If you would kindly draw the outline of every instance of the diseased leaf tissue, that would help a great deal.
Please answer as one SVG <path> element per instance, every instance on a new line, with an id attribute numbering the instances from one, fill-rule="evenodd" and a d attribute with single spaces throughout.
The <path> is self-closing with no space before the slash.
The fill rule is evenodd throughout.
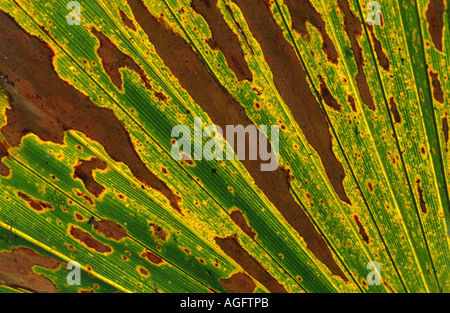
<path id="1" fill-rule="evenodd" d="M 195 292 L 450 292 L 448 104 L 450 39 L 448 0 L 369 1 L 365 0 L 133 0 L 57 1 L 3 0 L 0 9 L 0 292 Z M 171 131 L 178 125 L 194 130 L 194 121 L 201 121 L 199 145 L 193 139 L 192 156 L 181 150 L 181 157 L 174 158 L 170 152 L 181 142 Z M 68 283 L 66 264 L 75 260 L 81 267 L 81 283 Z M 221 156 L 238 142 L 246 144 L 233 160 Z M 279 161 L 275 170 L 261 171 L 270 153 Z M 243 126 L 239 136 L 226 136 L 230 125 Z M 259 154 L 252 150 L 251 140 L 259 142 Z M 252 135 L 252 126 L 258 127 L 258 137 Z"/>

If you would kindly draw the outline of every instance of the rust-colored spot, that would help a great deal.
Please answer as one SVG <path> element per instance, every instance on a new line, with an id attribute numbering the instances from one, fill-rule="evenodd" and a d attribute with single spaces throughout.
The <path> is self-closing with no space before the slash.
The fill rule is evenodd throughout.
<path id="1" fill-rule="evenodd" d="M 294 50 L 284 38 L 282 31 L 275 22 L 266 5 L 260 1 L 252 0 L 239 1 L 244 15 L 250 17 L 248 21 L 264 50 L 269 47 L 266 59 L 271 61 L 271 67 L 276 78 L 276 86 L 282 86 L 285 101 L 290 104 L 291 109 L 308 135 L 309 142 L 318 150 L 330 179 L 342 201 L 350 202 L 341 183 L 346 174 L 342 166 L 333 153 L 329 128 L 322 110 L 310 88 L 304 71 Z M 148 10 L 141 0 L 127 0 L 136 20 L 149 37 L 157 52 L 182 86 L 211 118 L 214 123 L 225 130 L 227 125 L 253 125 L 242 107 L 215 79 L 201 59 L 183 39 L 172 32 L 163 21 L 159 22 Z M 260 171 L 261 160 L 252 161 L 247 158 L 241 161 L 253 178 L 258 186 L 286 219 L 302 236 L 315 256 L 331 269 L 334 274 L 345 277 L 342 271 L 336 263 L 327 244 L 302 209 L 291 195 L 290 187 L 282 171 L 264 172 Z"/>
<path id="2" fill-rule="evenodd" d="M 263 285 L 270 291 L 274 293 L 287 293 L 286 289 L 273 277 L 269 274 L 265 268 L 240 245 L 236 238 L 232 237 L 222 238 L 215 237 L 215 241 L 225 253 L 233 259 L 248 273 L 257 280 Z"/>
<path id="3" fill-rule="evenodd" d="M 93 177 L 93 171 L 97 169 L 105 170 L 107 166 L 105 162 L 97 158 L 92 158 L 88 161 L 84 160 L 79 160 L 77 165 L 75 167 L 75 171 L 73 177 L 81 179 L 87 190 L 92 194 L 97 197 L 105 190 L 104 186 L 95 181 Z"/>
<path id="4" fill-rule="evenodd" d="M 40 213 L 42 213 L 46 211 L 54 209 L 53 208 L 53 206 L 49 203 L 41 201 L 34 199 L 28 195 L 22 192 L 18 192 L 18 196 L 24 200 L 27 201 L 31 208 Z"/>
<path id="5" fill-rule="evenodd" d="M 361 222 L 360 221 L 358 216 L 356 215 L 354 215 L 354 219 L 358 227 L 359 231 L 359 233 L 363 239 L 364 242 L 366 242 L 366 244 L 369 244 L 369 237 Z"/>
<path id="6" fill-rule="evenodd" d="M 393 286 L 390 286 L 387 282 L 383 280 L 383 285 L 391 291 L 391 293 L 396 293 L 395 290 L 391 287 Z"/>
<path id="7" fill-rule="evenodd" d="M 352 95 L 348 95 L 347 100 L 347 101 L 350 105 L 352 109 L 352 111 L 357 112 L 357 110 L 355 100 L 353 96 Z"/>
<path id="8" fill-rule="evenodd" d="M 373 186 L 371 182 L 368 182 L 369 191 L 371 192 L 375 191 L 374 190 Z"/>
<path id="9" fill-rule="evenodd" d="M 154 224 L 151 224 L 151 229 L 152 233 L 153 233 L 159 238 L 165 241 L 167 239 L 168 235 L 166 231 L 161 228 L 161 227 Z"/>
<path id="10" fill-rule="evenodd" d="M 365 74 L 363 69 L 364 61 L 362 51 L 359 45 L 357 38 L 362 35 L 362 31 L 361 22 L 357 16 L 352 12 L 349 5 L 348 0 L 338 0 L 339 6 L 344 15 L 344 28 L 347 33 L 351 43 L 352 50 L 354 55 L 354 59 L 357 65 L 358 72 L 356 76 L 356 81 L 361 98 L 364 103 L 369 109 L 373 111 L 375 110 L 375 106 Z"/>
<path id="11" fill-rule="evenodd" d="M 11 251 L 0 253 L 0 285 L 4 285 L 16 288 L 21 288 L 32 292 L 45 293 L 55 293 L 58 288 L 52 281 L 43 275 L 37 274 L 33 271 L 33 266 L 38 266 L 54 270 L 60 265 L 60 262 L 52 257 L 40 255 L 30 248 L 19 248 Z"/>
<path id="12" fill-rule="evenodd" d="M 89 233 L 79 228 L 72 226 L 70 228 L 70 235 L 78 241 L 80 242 L 87 247 L 96 251 L 96 252 L 103 253 L 108 253 L 112 252 L 112 248 L 109 246 L 100 242 L 96 239 Z"/>
<path id="13" fill-rule="evenodd" d="M 395 124 L 396 123 L 401 123 L 401 117 L 399 112 L 394 98 L 392 97 L 390 97 L 389 102 L 390 110 L 393 115 Z"/>
<path id="14" fill-rule="evenodd" d="M 145 258 L 152 263 L 158 265 L 164 262 L 163 259 L 153 253 L 149 251 L 146 251 L 142 253 L 141 256 Z"/>
<path id="15" fill-rule="evenodd" d="M 376 36 L 374 31 L 374 27 L 373 25 L 369 25 L 368 27 L 371 35 L 372 40 L 374 44 L 374 49 L 377 56 L 377 58 L 381 66 L 387 71 L 389 71 L 390 67 L 390 63 L 383 49 L 380 41 Z"/>
<path id="16" fill-rule="evenodd" d="M 340 112 L 341 112 L 341 107 L 340 105 L 332 95 L 327 86 L 322 76 L 319 76 L 320 84 L 320 89 L 322 97 L 327 105 L 336 110 Z"/>
<path id="17" fill-rule="evenodd" d="M 253 230 L 249 225 L 248 222 L 245 217 L 240 211 L 236 210 L 234 210 L 231 214 L 231 216 L 230 216 L 234 223 L 245 233 L 250 237 L 255 240 L 256 234 Z"/>
<path id="18" fill-rule="evenodd" d="M 126 26 L 134 31 L 136 31 L 136 27 L 133 22 L 127 15 L 124 11 L 120 10 L 119 12 L 122 20 Z"/>
<path id="19" fill-rule="evenodd" d="M 93 200 L 88 196 L 82 192 L 78 190 L 75 190 L 75 193 L 77 196 L 82 198 L 89 202 L 92 206 L 93 205 L 95 204 Z"/>
<path id="20" fill-rule="evenodd" d="M 64 131 L 72 129 L 82 132 L 90 139 L 99 142 L 114 161 L 125 163 L 136 177 L 143 183 L 163 193 L 169 200 L 173 208 L 181 213 L 178 203 L 178 199 L 163 181 L 162 181 L 150 171 L 135 150 L 127 131 L 112 110 L 93 105 L 88 97 L 60 78 L 54 69 L 52 62 L 54 55 L 53 51 L 37 37 L 30 35 L 17 24 L 7 13 L 0 11 L 0 56 L 0 73 L 8 78 L 8 83 L 0 79 L 0 86 L 9 94 L 11 109 L 6 110 L 7 124 L 1 130 L 8 143 L 17 147 L 26 133 L 35 133 L 41 140 L 54 142 L 60 144 L 64 144 Z"/>
<path id="21" fill-rule="evenodd" d="M 138 267 L 138 269 L 141 275 L 148 277 L 149 276 L 149 272 L 144 268 L 142 267 Z"/>
<path id="22" fill-rule="evenodd" d="M 226 22 L 220 10 L 217 6 L 217 0 L 192 0 L 191 4 L 193 9 L 203 17 L 209 25 L 215 45 L 221 50 L 225 57 L 228 64 L 240 81 L 245 80 L 252 81 L 253 77 L 246 61 L 238 38 L 234 32 L 230 28 Z"/>
<path id="23" fill-rule="evenodd" d="M 79 221 L 83 221 L 84 219 L 84 217 L 80 214 L 76 212 L 75 214 L 75 218 Z"/>
<path id="24" fill-rule="evenodd" d="M 444 95 L 442 90 L 441 85 L 439 78 L 439 74 L 435 72 L 431 71 L 430 70 L 430 75 L 432 80 L 433 92 L 433 96 L 437 102 L 444 103 Z"/>
<path id="25" fill-rule="evenodd" d="M 428 29 L 432 39 L 434 45 L 439 51 L 443 52 L 443 33 L 444 21 L 443 17 L 445 9 L 444 0 L 430 0 L 428 6 L 426 14 L 428 26 Z"/>
<path id="26" fill-rule="evenodd" d="M 107 238 L 109 238 L 118 241 L 126 237 L 128 237 L 128 234 L 126 230 L 120 225 L 110 220 L 106 219 L 102 219 L 96 222 L 94 217 L 90 217 L 92 218 L 88 221 L 88 224 L 92 224 L 95 230 L 96 230 L 102 234 Z"/>
<path id="27" fill-rule="evenodd" d="M 320 14 L 316 10 L 309 0 L 285 0 L 285 3 L 289 9 L 292 19 L 292 24 L 293 28 L 303 35 L 310 38 L 307 27 L 307 22 L 311 23 L 320 33 L 322 37 L 323 41 L 323 49 L 327 56 L 330 61 L 337 64 L 338 58 L 338 54 L 334 44 L 330 37 L 326 31 L 326 26 L 324 21 Z"/>
<path id="28" fill-rule="evenodd" d="M 421 187 L 421 180 L 419 179 L 416 180 L 418 195 L 419 193 L 419 202 L 421 209 L 423 213 L 427 213 L 427 209 L 426 204 L 423 197 L 423 189 Z"/>
<path id="29" fill-rule="evenodd" d="M 232 276 L 228 278 L 224 278 L 220 279 L 220 284 L 231 293 L 252 293 L 254 292 L 256 288 L 256 284 L 255 283 L 251 277 L 244 273 L 237 273 L 232 275 Z"/>

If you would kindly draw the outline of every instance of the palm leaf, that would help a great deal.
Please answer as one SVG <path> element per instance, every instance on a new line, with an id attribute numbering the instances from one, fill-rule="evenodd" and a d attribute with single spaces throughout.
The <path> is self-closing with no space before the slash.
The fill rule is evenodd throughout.
<path id="1" fill-rule="evenodd" d="M 0 169 L 0 292 L 266 292 L 437 292 L 450 290 L 448 223 L 449 219 L 447 90 L 448 86 L 448 4 L 445 0 L 382 1 L 380 26 L 366 24 L 368 1 L 340 0 L 328 2 L 320 0 L 158 0 L 78 1 L 81 8 L 81 25 L 68 23 L 68 3 L 53 1 L 5 0 L 0 5 L 0 89 L 2 162 Z M 261 172 L 257 161 L 176 160 L 170 156 L 174 142 L 171 132 L 175 125 L 194 126 L 194 117 L 200 117 L 205 125 L 279 125 L 279 168 L 272 172 Z M 82 271 L 81 286 L 67 284 L 67 262 L 78 261 Z M 370 261 L 380 263 L 381 284 L 370 284 Z M 23 260 L 10 271 L 2 270 L 16 258 Z"/>

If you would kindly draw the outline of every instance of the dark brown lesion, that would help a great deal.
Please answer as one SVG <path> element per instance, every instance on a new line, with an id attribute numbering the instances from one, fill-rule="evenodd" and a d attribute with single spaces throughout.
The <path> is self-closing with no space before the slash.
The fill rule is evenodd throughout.
<path id="1" fill-rule="evenodd" d="M 96 197 L 98 197 L 106 188 L 94 180 L 93 173 L 94 170 L 105 170 L 107 166 L 106 162 L 94 157 L 89 160 L 79 160 L 77 166 L 76 164 L 73 177 L 82 180 L 83 183 L 88 191 Z"/>
<path id="2" fill-rule="evenodd" d="M 115 222 L 108 219 L 101 219 L 97 221 L 96 221 L 94 217 L 91 217 L 88 223 L 92 225 L 94 229 L 100 233 L 107 238 L 112 239 L 116 241 L 119 241 L 129 236 L 126 230 L 122 226 Z"/>
<path id="3" fill-rule="evenodd" d="M 30 248 L 19 248 L 11 251 L 0 253 L 0 285 L 8 286 L 14 288 L 18 288 L 38 293 L 54 293 L 58 291 L 57 286 L 48 278 L 33 271 L 33 267 L 37 266 L 53 270 L 57 269 L 61 263 L 52 257 L 40 255 Z"/>
<path id="4" fill-rule="evenodd" d="M 146 259 L 153 264 L 158 265 L 162 264 L 164 261 L 162 258 L 153 253 L 149 251 L 144 251 L 141 255 L 142 257 Z"/>
<path id="5" fill-rule="evenodd" d="M 348 0 L 338 0 L 339 6 L 344 15 L 344 28 L 347 34 L 350 41 L 354 57 L 357 67 L 358 72 L 355 78 L 360 95 L 363 102 L 369 109 L 373 111 L 375 110 L 375 106 L 366 77 L 364 71 L 364 60 L 362 52 L 362 49 L 359 44 L 357 38 L 362 35 L 362 28 L 360 19 L 352 12 L 349 5 Z"/>
<path id="6" fill-rule="evenodd" d="M 164 241 L 166 241 L 168 237 L 168 233 L 161 227 L 153 223 L 151 223 L 150 227 L 151 231 L 155 236 Z"/>
<path id="7" fill-rule="evenodd" d="M 352 95 L 348 95 L 347 100 L 347 101 L 350 105 L 352 109 L 352 111 L 357 112 L 356 103 L 354 97 Z"/>
<path id="8" fill-rule="evenodd" d="M 338 102 L 333 96 L 327 86 L 322 76 L 320 75 L 319 74 L 320 85 L 320 89 L 321 95 L 325 103 L 326 104 L 330 107 L 339 112 L 341 112 L 341 106 Z"/>
<path id="9" fill-rule="evenodd" d="M 264 286 L 271 292 L 276 293 L 285 293 L 287 292 L 283 285 L 280 284 L 274 277 L 270 275 L 264 267 L 252 256 L 241 246 L 237 239 L 233 237 L 221 238 L 216 237 L 215 240 L 216 242 L 224 252 L 239 264 L 243 269 Z"/>
<path id="10" fill-rule="evenodd" d="M 341 199 L 346 202 L 350 202 L 343 188 L 342 181 L 345 175 L 342 165 L 336 158 L 332 151 L 329 128 L 323 113 L 306 81 L 306 75 L 293 49 L 284 38 L 281 30 L 275 22 L 266 5 L 262 1 L 246 0 L 241 3 L 246 7 L 241 6 L 245 16 L 251 16 L 250 25 L 264 49 L 266 45 L 271 49 L 267 51 L 266 59 L 276 62 L 270 64 L 276 78 L 276 86 L 281 86 L 285 99 L 305 132 L 310 143 L 318 150 L 331 181 Z M 242 107 L 215 78 L 201 59 L 184 39 L 180 37 L 166 24 L 151 14 L 141 0 L 127 0 L 137 22 L 147 35 L 160 57 L 178 80 L 181 85 L 214 122 L 225 130 L 227 125 L 253 125 Z M 260 171 L 261 160 L 252 161 L 247 158 L 241 161 L 258 186 L 292 226 L 305 240 L 309 248 L 319 260 L 328 266 L 333 273 L 345 279 L 345 275 L 337 264 L 326 242 L 316 229 L 306 214 L 292 196 L 290 188 L 283 171 L 279 169 L 273 172 L 264 172 Z M 253 26 L 256 21 L 259 25 Z"/>
<path id="11" fill-rule="evenodd" d="M 443 39 L 444 17 L 445 7 L 444 0 L 430 0 L 428 6 L 426 14 L 427 21 L 428 25 L 428 29 L 432 39 L 433 44 L 439 51 L 443 52 Z"/>
<path id="12" fill-rule="evenodd" d="M 123 81 L 122 76 L 119 70 L 121 68 L 127 68 L 138 74 L 147 90 L 152 91 L 156 98 L 161 101 L 166 102 L 168 98 L 161 92 L 152 89 L 150 81 L 141 66 L 140 66 L 129 56 L 120 51 L 114 43 L 109 38 L 99 31 L 93 28 L 92 33 L 99 41 L 99 48 L 97 49 L 97 53 L 102 63 L 103 68 L 113 83 L 119 90 L 123 91 Z"/>
<path id="13" fill-rule="evenodd" d="M 136 27 L 133 22 L 124 11 L 120 10 L 119 9 L 119 13 L 122 20 L 125 26 L 126 26 L 134 31 L 136 31 Z"/>
<path id="14" fill-rule="evenodd" d="M 231 214 L 230 216 L 234 223 L 246 234 L 251 238 L 255 240 L 256 234 L 253 229 L 249 226 L 248 222 L 244 215 L 239 211 L 238 210 L 234 210 Z"/>
<path id="15" fill-rule="evenodd" d="M 9 155 L 7 148 L 3 145 L 6 144 L 0 141 L 0 176 L 6 177 L 9 176 L 10 172 L 11 172 L 8 166 L 2 162 L 2 160 L 4 157 L 8 157 Z"/>
<path id="16" fill-rule="evenodd" d="M 401 117 L 397 107 L 397 105 L 394 98 L 390 96 L 389 103 L 390 110 L 394 118 L 394 122 L 397 123 L 401 123 Z"/>
<path id="17" fill-rule="evenodd" d="M 449 126 L 447 116 L 445 116 L 442 120 L 442 128 L 444 135 L 444 140 L 446 144 L 447 145 L 448 145 L 449 139 Z M 446 151 L 448 151 L 448 149 L 446 146 Z"/>
<path id="18" fill-rule="evenodd" d="M 192 0 L 191 3 L 192 8 L 204 18 L 208 24 L 212 34 L 212 41 L 217 48 L 221 50 L 225 57 L 229 66 L 236 75 L 239 81 L 247 80 L 252 81 L 253 77 L 251 72 L 245 59 L 244 53 L 241 47 L 239 39 L 226 22 L 217 4 L 218 0 Z"/>
<path id="19" fill-rule="evenodd" d="M 419 194 L 419 201 L 420 207 L 422 211 L 423 214 L 427 213 L 427 208 L 426 204 L 424 200 L 423 190 L 421 186 L 421 181 L 422 180 L 418 179 L 416 181 L 418 196 Z"/>
<path id="20" fill-rule="evenodd" d="M 11 16 L 4 12 L 0 11 L 0 68 L 0 73 L 8 78 L 8 83 L 0 79 L 0 86 L 9 94 L 11 109 L 6 110 L 7 124 L 1 130 L 8 143 L 12 146 L 18 146 L 23 136 L 28 133 L 35 133 L 42 141 L 49 141 L 60 144 L 64 143 L 64 132 L 70 130 L 76 130 L 83 133 L 92 140 L 99 142 L 114 161 L 125 163 L 134 175 L 142 184 L 155 189 L 164 194 L 174 209 L 180 212 L 179 199 L 168 186 L 149 170 L 135 150 L 128 132 L 112 110 L 99 107 L 93 104 L 88 97 L 60 78 L 54 69 L 53 63 L 54 53 L 49 46 L 36 37 L 29 34 L 17 24 Z"/>
<path id="21" fill-rule="evenodd" d="M 323 49 L 328 59 L 333 63 L 337 64 L 338 60 L 338 53 L 334 44 L 327 32 L 325 23 L 322 17 L 310 2 L 309 0 L 284 0 L 284 2 L 287 6 L 289 10 L 291 16 L 292 24 L 293 29 L 294 29 L 304 36 L 309 39 L 310 35 L 307 28 L 307 22 L 313 25 L 319 32 L 322 38 L 323 42 Z"/>
<path id="22" fill-rule="evenodd" d="M 430 71 L 431 81 L 433 88 L 433 96 L 435 100 L 441 103 L 444 103 L 444 95 L 439 78 L 439 74 L 436 72 Z"/>
<path id="23" fill-rule="evenodd" d="M 224 278 L 220 279 L 220 284 L 227 290 L 231 293 L 252 293 L 254 292 L 256 288 L 256 284 L 255 283 L 251 277 L 244 273 L 235 273 L 228 278 Z"/>
<path id="24" fill-rule="evenodd" d="M 365 243 L 369 245 L 370 239 L 367 233 L 358 216 L 356 215 L 354 215 L 354 219 L 356 223 L 359 230 L 359 234 L 362 238 Z"/>
<path id="25" fill-rule="evenodd" d="M 370 32 L 371 37 L 374 44 L 374 49 L 376 54 L 380 65 L 387 71 L 389 71 L 390 67 L 390 63 L 383 49 L 380 41 L 376 36 L 373 25 L 369 25 L 368 28 Z"/>
<path id="26" fill-rule="evenodd" d="M 93 250 L 99 253 L 110 253 L 112 252 L 112 248 L 108 245 L 101 242 L 96 239 L 89 233 L 79 228 L 74 226 L 70 226 L 69 234 L 75 239 L 80 242 L 88 248 Z"/>
<path id="27" fill-rule="evenodd" d="M 40 213 L 42 213 L 49 210 L 53 210 L 53 206 L 50 203 L 42 201 L 35 199 L 28 195 L 22 192 L 18 192 L 18 196 L 27 202 L 32 209 Z"/>
<path id="28" fill-rule="evenodd" d="M 76 189 L 74 191 L 75 195 L 83 199 L 92 205 L 95 205 L 95 202 L 87 195 L 80 191 Z"/>

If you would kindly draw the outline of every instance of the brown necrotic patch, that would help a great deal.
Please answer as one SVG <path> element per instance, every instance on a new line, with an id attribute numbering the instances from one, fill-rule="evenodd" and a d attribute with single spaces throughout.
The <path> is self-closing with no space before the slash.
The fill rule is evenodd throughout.
<path id="1" fill-rule="evenodd" d="M 3 158 L 9 156 L 9 154 L 6 147 L 5 147 L 3 142 L 0 142 L 0 176 L 6 177 L 9 176 L 10 172 L 10 170 L 2 161 Z"/>
<path id="2" fill-rule="evenodd" d="M 447 116 L 442 119 L 442 127 L 444 135 L 444 140 L 447 145 L 449 141 L 449 128 Z"/>
<path id="3" fill-rule="evenodd" d="M 325 82 L 322 76 L 319 76 L 320 84 L 320 89 L 321 95 L 326 104 L 337 111 L 341 112 L 341 107 L 340 105 L 332 95 Z"/>
<path id="4" fill-rule="evenodd" d="M 251 277 L 244 273 L 237 273 L 232 275 L 232 276 L 228 278 L 224 278 L 220 279 L 220 284 L 231 293 L 252 293 L 254 292 L 256 288 L 256 284 L 255 283 Z"/>
<path id="5" fill-rule="evenodd" d="M 329 177 L 338 194 L 343 201 L 350 202 L 341 183 L 346 174 L 332 151 L 329 128 L 322 111 L 310 89 L 306 79 L 306 75 L 293 49 L 284 38 L 281 30 L 275 22 L 267 6 L 260 0 L 237 1 L 248 20 L 251 28 L 266 52 L 276 79 L 276 82 L 290 107 L 306 134 L 310 143 L 314 146 L 321 156 Z M 165 64 L 172 72 L 182 86 L 211 118 L 214 123 L 225 130 L 227 125 L 251 125 L 252 123 L 241 106 L 216 80 L 202 60 L 184 40 L 173 32 L 163 21 L 159 21 L 148 10 L 141 0 L 127 0 L 135 18 L 147 35 Z M 252 161 L 247 158 L 241 161 L 253 178 L 258 186 L 292 226 L 298 231 L 316 257 L 327 266 L 334 274 L 345 277 L 342 271 L 336 263 L 328 246 L 302 209 L 290 194 L 290 185 L 285 179 L 283 171 L 265 172 L 260 171 L 261 160 Z"/>
<path id="6" fill-rule="evenodd" d="M 112 239 L 116 241 L 119 241 L 126 237 L 129 237 L 127 231 L 120 225 L 112 221 L 107 219 L 103 219 L 96 221 L 94 217 L 90 217 L 92 218 L 87 223 L 93 225 L 94 229 L 101 233 L 101 234 L 107 238 Z"/>
<path id="7" fill-rule="evenodd" d="M 352 12 L 349 5 L 348 0 L 338 0 L 339 6 L 344 15 L 344 28 L 350 40 L 352 50 L 354 55 L 354 59 L 356 63 L 358 71 L 355 79 L 362 101 L 370 110 L 375 111 L 375 106 L 366 77 L 363 70 L 364 60 L 361 47 L 359 46 L 358 39 L 356 39 L 362 35 L 362 29 L 361 22 L 357 16 Z"/>
<path id="8" fill-rule="evenodd" d="M 71 226 L 69 231 L 70 235 L 78 241 L 80 242 L 88 248 L 93 250 L 99 253 L 108 253 L 112 252 L 112 248 L 111 247 L 107 245 L 102 243 L 96 239 L 89 233 L 77 227 L 73 226 Z"/>
<path id="9" fill-rule="evenodd" d="M 240 211 L 236 210 L 234 210 L 231 214 L 230 216 L 234 223 L 246 234 L 253 239 L 255 239 L 256 235 L 256 234 L 253 230 L 249 225 L 248 222 L 245 217 Z"/>
<path id="10" fill-rule="evenodd" d="M 419 194 L 419 202 L 421 209 L 423 213 L 427 213 L 427 209 L 426 204 L 424 200 L 423 194 L 423 190 L 421 186 L 421 181 L 422 180 L 418 179 L 416 181 L 418 196 Z"/>
<path id="11" fill-rule="evenodd" d="M 151 232 L 157 236 L 159 238 L 165 242 L 168 236 L 167 232 L 159 226 L 154 224 L 151 224 Z"/>
<path id="12" fill-rule="evenodd" d="M 273 277 L 269 274 L 265 268 L 240 245 L 236 238 L 232 237 L 225 238 L 215 238 L 216 242 L 225 253 L 233 259 L 248 273 L 255 279 L 267 288 L 270 292 L 277 293 L 287 293 L 286 289 Z"/>
<path id="13" fill-rule="evenodd" d="M 359 233 L 365 243 L 368 244 L 370 239 L 365 229 L 360 221 L 358 216 L 356 215 L 354 215 L 354 219 L 358 227 L 359 231 Z"/>
<path id="14" fill-rule="evenodd" d="M 442 90 L 441 85 L 439 78 L 439 74 L 435 72 L 431 71 L 430 72 L 431 80 L 433 88 L 433 96 L 437 102 L 444 103 L 444 95 Z"/>
<path id="15" fill-rule="evenodd" d="M 428 6 L 426 14 L 429 32 L 431 36 L 433 43 L 436 48 L 437 49 L 442 52 L 443 46 L 443 35 L 444 21 L 443 17 L 445 9 L 444 0 L 430 0 Z"/>
<path id="16" fill-rule="evenodd" d="M 394 118 L 394 122 L 397 123 L 401 123 L 401 117 L 399 112 L 394 98 L 390 96 L 389 103 L 390 110 Z"/>
<path id="17" fill-rule="evenodd" d="M 149 251 L 146 251 L 142 253 L 141 256 L 148 260 L 150 262 L 156 265 L 159 265 L 163 263 L 164 262 L 163 259 L 153 253 Z"/>
<path id="18" fill-rule="evenodd" d="M 348 95 L 347 100 L 347 101 L 350 105 L 352 109 L 352 111 L 357 112 L 357 110 L 355 100 L 353 96 L 352 95 Z"/>
<path id="19" fill-rule="evenodd" d="M 94 28 L 91 32 L 96 36 L 99 41 L 99 48 L 97 49 L 97 53 L 101 60 L 103 67 L 105 71 L 108 75 L 113 83 L 119 90 L 123 90 L 123 83 L 121 74 L 119 71 L 120 68 L 127 68 L 137 73 L 141 78 L 144 84 L 148 90 L 152 90 L 150 83 L 147 78 L 143 69 L 129 56 L 120 51 L 114 43 L 107 37 L 102 33 Z"/>
<path id="20" fill-rule="evenodd" d="M 10 252 L 6 252 L 0 253 L 0 285 L 4 285 L 16 288 L 21 288 L 32 292 L 45 293 L 55 293 L 58 288 L 52 281 L 43 275 L 37 274 L 33 271 L 33 267 L 36 266 L 54 270 L 60 265 L 59 261 L 48 256 L 44 256 L 40 255 L 30 248 L 18 248 L 20 249 L 15 249 Z"/>
<path id="21" fill-rule="evenodd" d="M 390 65 L 389 59 L 387 57 L 383 49 L 380 41 L 376 36 L 373 25 L 369 26 L 368 26 L 371 36 L 372 40 L 374 44 L 374 49 L 377 56 L 377 58 L 381 66 L 387 71 L 389 71 Z"/>
<path id="22" fill-rule="evenodd" d="M 323 43 L 323 49 L 327 56 L 330 61 L 336 64 L 338 60 L 338 54 L 334 44 L 330 37 L 326 31 L 325 22 L 321 16 L 310 2 L 309 0 L 286 0 L 284 1 L 288 8 L 291 15 L 292 21 L 292 27 L 301 34 L 305 36 L 310 37 L 307 27 L 307 22 L 311 23 L 320 33 L 322 37 Z"/>
<path id="23" fill-rule="evenodd" d="M 88 191 L 92 194 L 97 197 L 105 190 L 104 186 L 95 181 L 93 175 L 93 171 L 98 169 L 105 170 L 108 165 L 104 162 L 97 158 L 93 158 L 89 160 L 79 160 L 78 164 L 75 167 L 75 171 L 73 177 L 81 179 L 85 186 Z"/>
<path id="24" fill-rule="evenodd" d="M 0 43 L 0 74 L 8 76 L 9 84 L 0 79 L 0 86 L 7 91 L 10 97 L 11 108 L 6 111 L 7 124 L 1 130 L 8 143 L 17 147 L 26 133 L 35 133 L 41 140 L 50 141 L 60 144 L 64 144 L 64 132 L 68 130 L 77 130 L 101 144 L 114 161 L 125 163 L 131 171 L 142 183 L 163 193 L 170 202 L 173 208 L 181 213 L 178 203 L 178 199 L 165 183 L 156 176 L 148 169 L 135 150 L 127 131 L 112 110 L 99 107 L 93 104 L 88 97 L 60 78 L 54 69 L 53 64 L 54 53 L 47 45 L 36 37 L 29 34 L 16 23 L 13 18 L 4 12 L 0 11 Z"/>
<path id="25" fill-rule="evenodd" d="M 122 20 L 125 26 L 126 26 L 134 31 L 136 31 L 136 27 L 133 22 L 127 15 L 124 11 L 120 10 L 119 13 Z"/>
<path id="26" fill-rule="evenodd" d="M 191 4 L 193 9 L 205 19 L 208 24 L 212 34 L 213 41 L 216 47 L 220 49 L 224 55 L 230 68 L 236 75 L 239 81 L 245 80 L 252 81 L 253 77 L 251 72 L 245 59 L 244 54 L 237 36 L 230 28 L 226 22 L 217 4 L 218 0 L 192 0 Z"/>
<path id="27" fill-rule="evenodd" d="M 42 213 L 49 210 L 53 210 L 53 206 L 49 203 L 37 200 L 22 192 L 18 192 L 18 196 L 27 202 L 32 209 L 40 213 Z"/>

